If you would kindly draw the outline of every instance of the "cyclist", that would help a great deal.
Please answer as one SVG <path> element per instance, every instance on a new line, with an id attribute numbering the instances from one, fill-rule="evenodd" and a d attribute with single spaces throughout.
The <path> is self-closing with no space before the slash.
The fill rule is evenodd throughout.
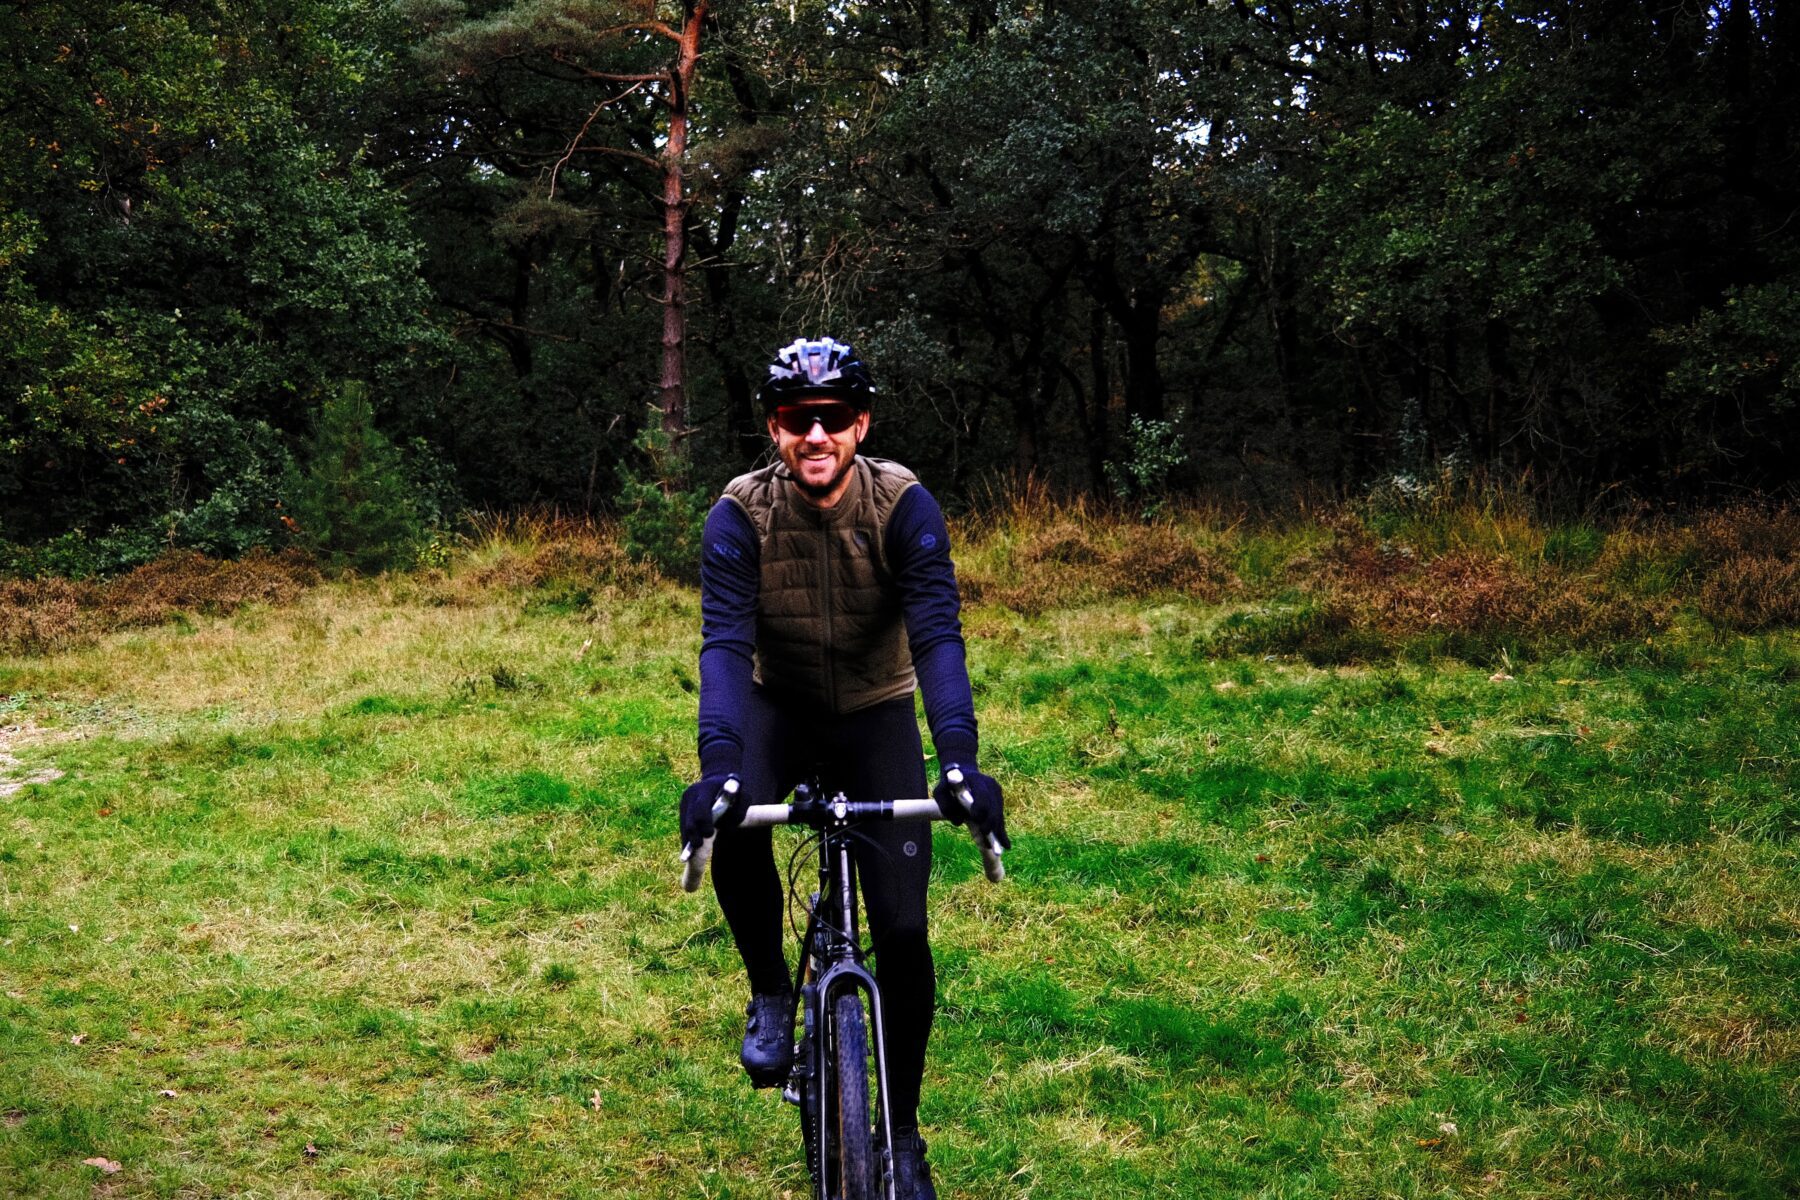
<path id="1" fill-rule="evenodd" d="M 792 983 L 782 942 L 783 900 L 769 829 L 735 829 L 748 804 L 777 802 L 816 767 L 829 787 L 868 801 L 921 796 L 927 784 L 913 693 L 919 688 L 942 772 L 959 765 L 975 802 L 970 820 L 1007 846 L 1001 787 L 977 766 L 977 732 L 959 619 L 960 603 L 943 516 L 935 500 L 905 467 L 856 453 L 870 427 L 874 382 L 853 347 L 827 338 L 795 341 L 777 351 L 757 394 L 778 461 L 733 480 L 707 516 L 704 535 L 698 741 L 702 778 L 683 793 L 680 818 L 683 844 L 697 845 L 715 830 L 711 807 L 728 777 L 740 781 L 731 810 L 719 818 L 712 862 L 713 886 L 749 976 L 751 997 L 740 1059 L 756 1087 L 785 1082 L 793 1060 Z M 870 825 L 856 852 L 886 1028 L 897 1197 L 935 1198 L 916 1121 L 920 1087 L 935 1002 L 935 976 L 925 920 L 931 846 L 928 823 L 895 821 Z M 933 795 L 952 821 L 965 815 L 941 779 Z"/>

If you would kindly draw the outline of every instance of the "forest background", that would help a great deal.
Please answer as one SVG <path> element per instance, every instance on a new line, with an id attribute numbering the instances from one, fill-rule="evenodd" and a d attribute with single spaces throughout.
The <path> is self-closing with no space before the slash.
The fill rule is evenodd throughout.
<path id="1" fill-rule="evenodd" d="M 882 393 L 872 451 L 911 463 L 953 506 L 993 477 L 1034 475 L 1065 496 L 1202 492 L 1258 504 L 1494 478 L 1567 510 L 1706 502 L 1792 486 L 1800 384 L 1796 296 L 1800 34 L 1791 3 L 1170 3 L 716 3 L 43 0 L 0 10 L 0 569 L 80 575 L 124 569 L 178 546 L 226 557 L 299 540 L 355 566 L 402 560 L 459 511 L 537 504 L 633 518 L 653 557 L 713 488 L 763 453 L 751 390 L 772 346 L 802 334 L 854 340 L 875 366 Z"/>

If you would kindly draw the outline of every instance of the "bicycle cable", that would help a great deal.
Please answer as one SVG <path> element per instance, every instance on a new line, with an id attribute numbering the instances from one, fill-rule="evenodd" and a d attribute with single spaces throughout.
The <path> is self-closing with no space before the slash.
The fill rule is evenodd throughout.
<path id="1" fill-rule="evenodd" d="M 802 839 L 791 853 L 787 868 L 787 913 L 790 932 L 801 946 L 802 952 L 801 975 L 804 976 L 805 967 L 804 956 L 805 951 L 804 932 L 795 924 L 795 908 L 805 910 L 812 915 L 805 902 L 801 900 L 796 888 L 798 873 L 797 861 L 822 835 L 815 832 Z"/>
<path id="2" fill-rule="evenodd" d="M 808 915 L 817 919 L 823 928 L 849 941 L 849 932 L 840 928 L 801 901 L 796 886 L 799 868 L 797 866 L 800 856 L 828 834 L 822 831 L 812 833 L 797 844 L 789 859 L 788 868 L 788 909 L 789 931 L 802 946 L 802 976 L 804 972 L 805 935 L 795 922 L 795 907 L 808 911 Z M 874 838 L 851 826 L 836 831 L 840 837 L 853 838 L 885 860 L 892 861 L 892 855 Z"/>

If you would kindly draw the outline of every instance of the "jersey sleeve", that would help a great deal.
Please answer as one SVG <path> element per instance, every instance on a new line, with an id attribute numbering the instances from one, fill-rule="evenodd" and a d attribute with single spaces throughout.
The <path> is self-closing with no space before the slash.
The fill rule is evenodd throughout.
<path id="1" fill-rule="evenodd" d="M 960 602 L 945 520 L 936 500 L 922 487 L 911 487 L 902 495 L 889 519 L 884 548 L 901 597 L 910 650 L 939 762 L 976 767 L 978 736 L 960 620 Z"/>
<path id="2" fill-rule="evenodd" d="M 753 526 L 740 504 L 721 498 L 710 511 L 704 526 L 700 572 L 701 578 L 702 640 L 699 664 L 700 682 L 698 730 L 698 749 L 703 777 L 737 773 L 741 768 L 744 745 L 744 724 L 752 686 L 758 597 L 760 585 L 760 547 Z"/>

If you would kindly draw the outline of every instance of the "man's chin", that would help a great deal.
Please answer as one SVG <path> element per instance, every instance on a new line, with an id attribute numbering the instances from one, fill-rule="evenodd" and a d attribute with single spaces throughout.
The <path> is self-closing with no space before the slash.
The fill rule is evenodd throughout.
<path id="1" fill-rule="evenodd" d="M 836 489 L 850 469 L 850 463 L 845 463 L 841 468 L 824 478 L 822 482 L 815 482 L 803 471 L 794 472 L 794 482 L 801 492 L 814 499 L 826 499 Z"/>
<path id="2" fill-rule="evenodd" d="M 795 482 L 801 492 L 815 499 L 824 499 L 830 496 L 842 478 L 841 473 L 822 483 L 811 483 L 802 478 L 797 478 Z"/>

